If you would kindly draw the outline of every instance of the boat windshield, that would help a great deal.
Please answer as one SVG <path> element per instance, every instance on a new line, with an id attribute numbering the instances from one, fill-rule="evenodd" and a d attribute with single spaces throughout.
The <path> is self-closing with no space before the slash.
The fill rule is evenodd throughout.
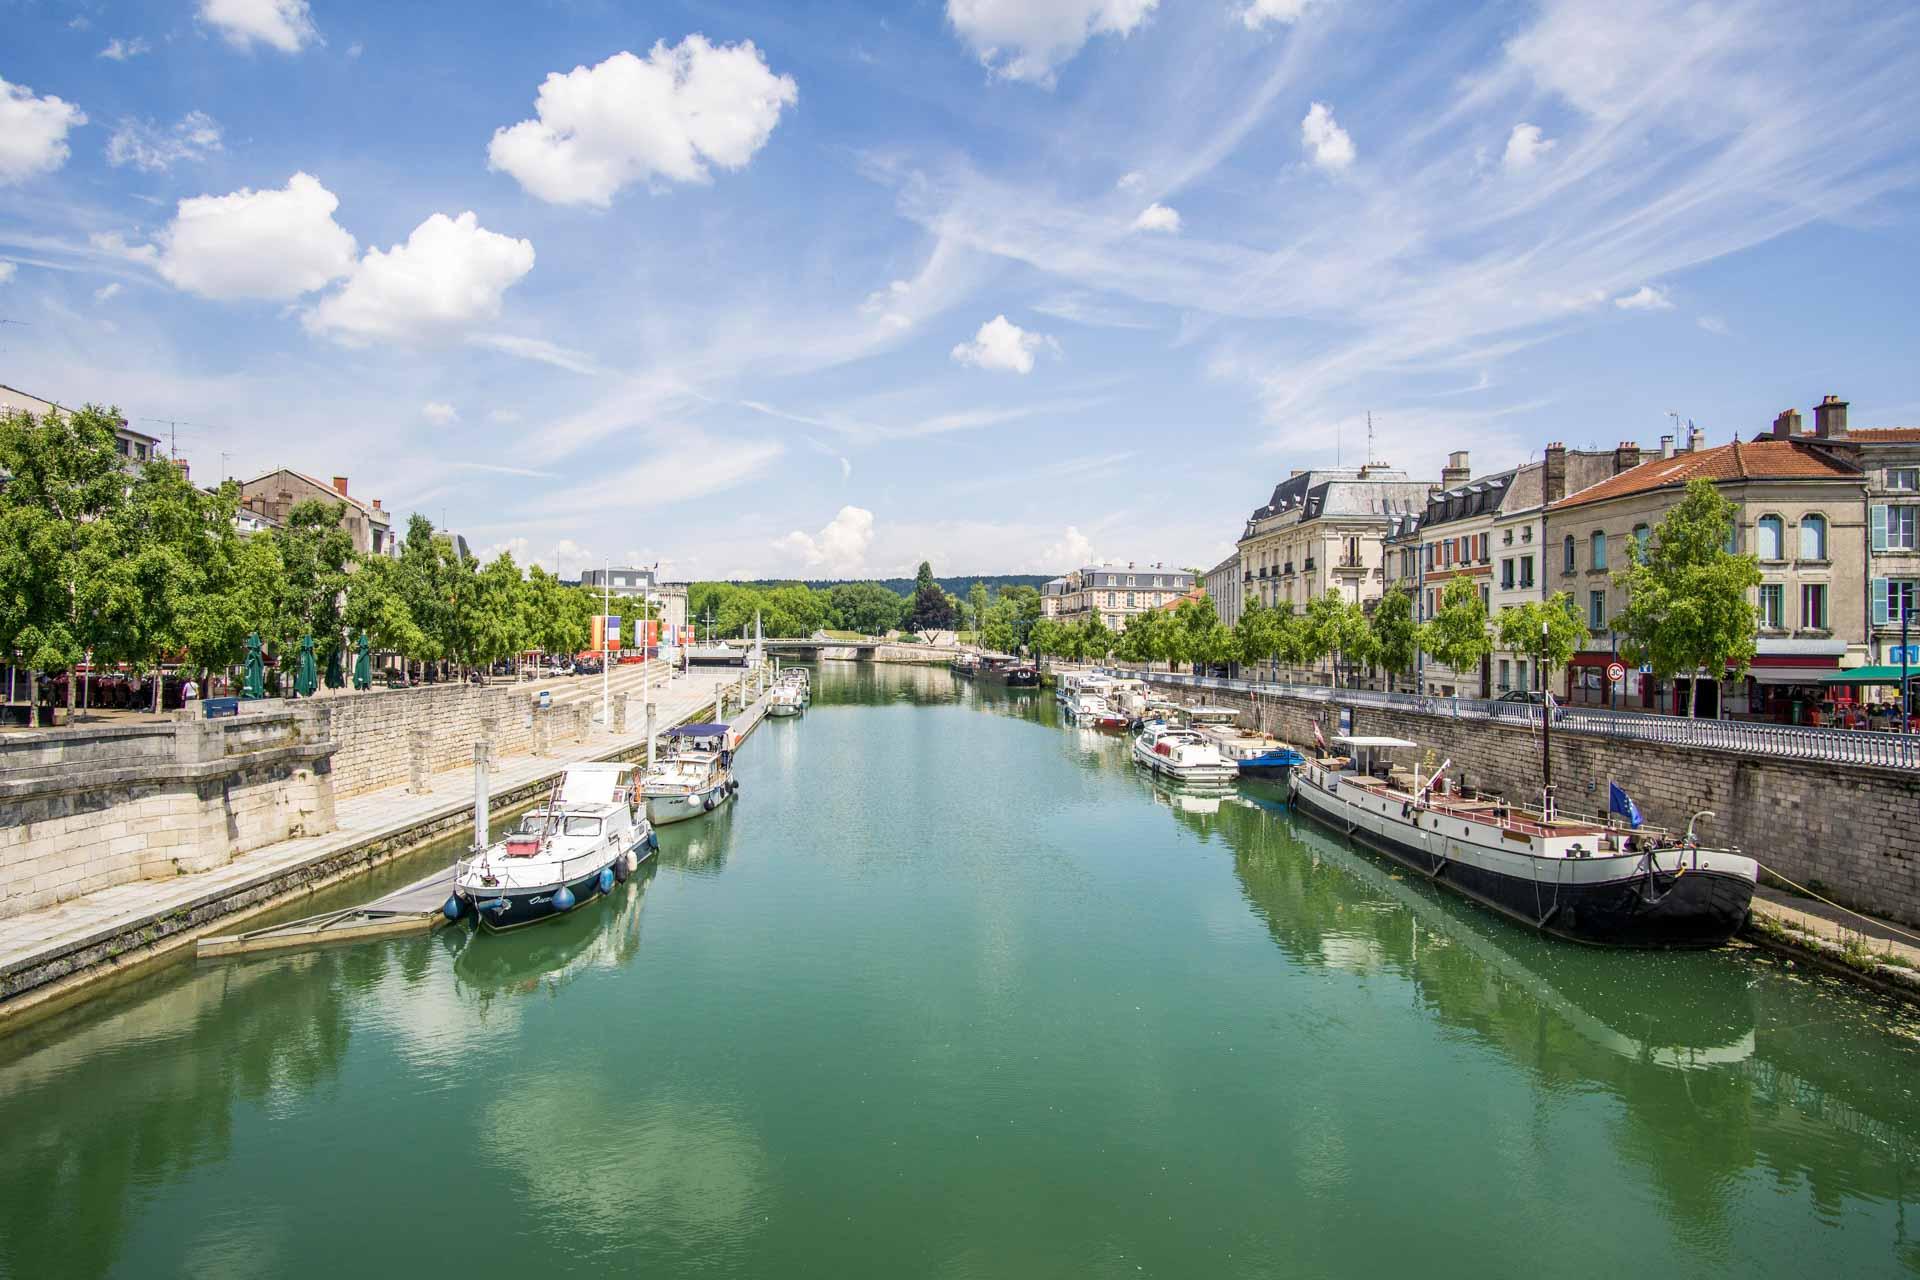
<path id="1" fill-rule="evenodd" d="M 595 817 L 570 816 L 565 819 L 564 834 L 570 837 L 598 837 L 602 832 L 602 819 Z"/>
<path id="2" fill-rule="evenodd" d="M 542 835 L 546 829 L 547 818 L 544 813 L 535 811 L 522 816 L 516 834 L 535 836 Z"/>

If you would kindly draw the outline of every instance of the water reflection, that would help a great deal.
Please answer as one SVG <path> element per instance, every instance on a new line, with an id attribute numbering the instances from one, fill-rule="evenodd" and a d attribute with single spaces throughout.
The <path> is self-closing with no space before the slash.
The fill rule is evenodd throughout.
<path id="1" fill-rule="evenodd" d="M 704 875 L 715 875 L 724 869 L 733 846 L 734 815 L 748 793 L 748 784 L 743 783 L 739 797 L 704 816 L 658 828 L 660 846 L 652 862 L 664 868 Z M 759 745 L 759 730 L 747 750 Z"/>
<path id="2" fill-rule="evenodd" d="M 648 887 L 657 873 L 656 861 L 649 859 L 624 883 L 587 908 L 552 922 L 492 936 L 470 926 L 445 931 L 457 949 L 452 966 L 458 993 L 473 1005 L 477 1016 L 485 1020 L 496 1001 L 535 995 L 555 996 L 570 983 L 590 971 L 623 968 L 635 958 L 640 948 L 642 914 Z"/>

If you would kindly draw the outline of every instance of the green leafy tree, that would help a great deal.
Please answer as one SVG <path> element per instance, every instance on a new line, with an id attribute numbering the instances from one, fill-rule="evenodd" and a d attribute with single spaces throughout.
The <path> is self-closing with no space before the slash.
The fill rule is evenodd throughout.
<path id="1" fill-rule="evenodd" d="M 829 591 L 828 613 L 834 628 L 871 636 L 879 636 L 899 626 L 904 616 L 907 602 L 896 593 L 876 583 L 848 583 L 834 585 Z"/>
<path id="2" fill-rule="evenodd" d="M 528 568 L 527 589 L 529 624 L 525 644 L 550 655 L 572 654 L 584 649 L 590 638 L 592 612 L 582 592 L 570 589 L 538 565 Z"/>
<path id="3" fill-rule="evenodd" d="M 1233 643 L 1234 657 L 1252 674 L 1272 658 L 1276 650 L 1275 619 L 1273 612 L 1258 596 L 1246 601 L 1233 629 Z"/>
<path id="4" fill-rule="evenodd" d="M 1098 615 L 1090 614 L 1083 624 L 1081 640 L 1081 654 L 1084 660 L 1105 661 L 1110 657 L 1120 637 L 1105 625 Z"/>
<path id="5" fill-rule="evenodd" d="M 1029 644 L 1036 655 L 1064 656 L 1061 649 L 1063 626 L 1054 619 L 1043 617 L 1036 621 L 1029 635 Z"/>
<path id="6" fill-rule="evenodd" d="M 1591 633 L 1578 615 L 1571 593 L 1562 591 L 1543 601 L 1530 601 L 1503 610 L 1496 622 L 1500 648 L 1532 658 L 1543 689 L 1551 687 L 1550 674 L 1565 667 L 1573 655 L 1588 643 Z"/>
<path id="7" fill-rule="evenodd" d="M 1419 624 L 1415 621 L 1412 596 L 1404 587 L 1397 585 L 1385 592 L 1374 608 L 1370 620 L 1377 660 L 1387 674 L 1389 690 L 1393 689 L 1396 677 L 1410 675 L 1417 662 L 1420 645 Z"/>
<path id="8" fill-rule="evenodd" d="M 999 602 L 1009 607 L 1009 621 L 1015 632 L 1016 644 L 1024 647 L 1030 644 L 1030 635 L 1034 625 L 1042 618 L 1042 604 L 1040 592 L 1034 587 L 1022 584 L 1015 584 L 1003 588 L 999 595 Z"/>
<path id="9" fill-rule="evenodd" d="M 366 556 L 357 562 L 349 578 L 343 622 L 350 635 L 366 634 L 371 648 L 413 657 L 426 649 L 426 641 L 408 608 L 401 580 L 403 570 L 399 561 L 382 556 Z M 276 546 L 271 539 L 249 539 L 249 545 L 272 549 Z"/>
<path id="10" fill-rule="evenodd" d="M 1338 650 L 1345 620 L 1345 603 L 1338 593 L 1330 591 L 1309 600 L 1299 619 L 1296 651 L 1301 665 L 1316 666 Z M 1338 672 L 1334 672 L 1336 684 Z"/>
<path id="11" fill-rule="evenodd" d="M 1202 666 L 1228 660 L 1233 650 L 1233 635 L 1220 620 L 1212 600 L 1203 598 L 1183 600 L 1174 611 L 1174 622 L 1180 633 L 1180 641 L 1185 658 L 1192 663 L 1197 674 Z"/>
<path id="12" fill-rule="evenodd" d="M 105 626 L 94 650 L 95 663 L 124 663 L 135 670 L 153 673 L 153 710 L 161 707 L 161 667 L 168 658 L 189 659 L 198 601 L 208 593 L 215 557 L 225 554 L 233 535 L 229 508 L 224 529 L 214 527 L 218 504 L 188 482 L 182 471 L 168 460 L 150 461 L 130 486 L 127 499 L 101 521 L 102 546 L 111 545 L 111 555 L 90 574 L 83 593 L 84 608 Z"/>
<path id="13" fill-rule="evenodd" d="M 301 637 L 312 634 L 321 665 L 342 641 L 341 607 L 347 587 L 348 566 L 355 556 L 350 535 L 343 529 L 344 504 L 309 498 L 293 505 L 282 528 L 267 534 L 278 543 L 284 576 L 281 614 L 264 625 L 263 635 L 274 643 L 276 652 L 285 657 L 297 649 Z"/>
<path id="14" fill-rule="evenodd" d="M 1358 669 L 1371 667 L 1378 658 L 1378 643 L 1364 606 L 1358 601 L 1344 602 L 1339 617 L 1335 620 L 1333 647 L 1337 657 L 1336 670 L 1341 664 L 1346 667 L 1351 677 Z"/>
<path id="15" fill-rule="evenodd" d="M 529 603 L 532 597 L 520 569 L 509 553 L 503 552 L 475 575 L 474 617 L 469 632 L 471 636 L 470 659 L 479 665 L 486 665 L 512 657 L 524 647 L 531 632 Z"/>
<path id="16" fill-rule="evenodd" d="M 1455 672 L 1459 679 L 1475 678 L 1481 663 L 1493 651 L 1486 607 L 1475 578 L 1462 574 L 1449 579 L 1441 594 L 1436 615 L 1422 627 L 1422 644 L 1426 651 Z"/>
<path id="17" fill-rule="evenodd" d="M 986 626 L 989 603 L 989 592 L 984 582 L 975 581 L 967 593 L 966 614 L 967 625 L 977 633 Z"/>
<path id="18" fill-rule="evenodd" d="M 922 561 L 917 571 L 915 588 L 905 625 L 907 629 L 918 632 L 953 629 L 955 623 L 956 612 L 952 599 L 935 581 L 929 562 Z"/>
<path id="19" fill-rule="evenodd" d="M 1744 676 L 1755 653 L 1758 617 L 1750 594 L 1761 582 L 1756 557 L 1729 552 L 1737 510 L 1707 479 L 1690 480 L 1684 497 L 1655 528 L 1646 553 L 1614 576 L 1614 582 L 1627 592 L 1627 606 L 1613 619 L 1622 655 L 1630 662 L 1647 664 L 1658 678 Z M 1689 715 L 1697 715 L 1699 678 L 1691 679 Z"/>

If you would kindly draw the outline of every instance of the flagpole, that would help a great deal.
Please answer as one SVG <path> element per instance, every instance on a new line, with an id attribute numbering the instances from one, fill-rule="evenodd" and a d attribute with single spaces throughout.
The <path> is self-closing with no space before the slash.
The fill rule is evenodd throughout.
<path id="1" fill-rule="evenodd" d="M 1553 697 L 1544 675 L 1544 661 L 1536 663 L 1543 690 L 1543 700 L 1541 705 L 1543 758 L 1543 816 L 1548 823 L 1553 820 L 1553 785 L 1551 751 L 1551 724 L 1553 717 Z M 1543 660 L 1549 648 L 1550 638 L 1550 624 L 1543 620 L 1542 625 L 1543 644 L 1541 654 Z"/>
<path id="2" fill-rule="evenodd" d="M 602 664 L 603 689 L 602 726 L 611 733 L 610 702 L 609 648 L 610 600 L 610 561 L 604 561 L 603 565 Z"/>

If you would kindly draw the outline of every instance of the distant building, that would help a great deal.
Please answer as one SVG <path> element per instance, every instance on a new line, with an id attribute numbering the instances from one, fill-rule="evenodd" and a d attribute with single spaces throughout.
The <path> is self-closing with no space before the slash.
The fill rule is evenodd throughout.
<path id="1" fill-rule="evenodd" d="M 1347 600 L 1365 603 L 1382 595 L 1385 581 L 1384 542 L 1394 518 L 1424 511 L 1431 487 L 1385 465 L 1371 463 L 1356 469 L 1297 470 L 1276 486 L 1268 502 L 1249 515 L 1238 543 L 1243 601 L 1257 598 L 1265 605 L 1300 612 L 1314 597 L 1334 590 Z"/>
<path id="2" fill-rule="evenodd" d="M 292 508 L 303 500 L 314 499 L 345 505 L 341 526 L 350 536 L 357 553 L 387 556 L 398 555 L 398 540 L 391 528 L 391 513 L 384 510 L 380 499 L 373 499 L 370 504 L 350 495 L 348 477 L 335 476 L 331 485 L 284 467 L 241 483 L 241 506 L 278 524 L 284 525 Z"/>
<path id="3" fill-rule="evenodd" d="M 1174 602 L 1194 588 L 1194 575 L 1187 570 L 1171 569 L 1162 564 L 1142 565 L 1131 563 L 1088 565 L 1047 583 L 1041 591 L 1042 615 L 1070 624 L 1097 616 L 1111 631 L 1123 630 L 1129 617 Z"/>
<path id="4" fill-rule="evenodd" d="M 1237 550 L 1205 573 L 1204 584 L 1207 597 L 1213 601 L 1217 617 L 1230 628 L 1237 624 L 1241 611 L 1243 584 L 1240 574 L 1240 557 Z"/>
<path id="5" fill-rule="evenodd" d="M 116 426 L 116 443 L 125 468 L 131 472 L 137 472 L 151 461 L 165 457 L 160 438 L 130 428 L 124 418 Z M 51 413 L 65 414 L 71 411 L 65 407 L 0 383 L 0 413 L 25 412 L 39 418 Z"/>
<path id="6" fill-rule="evenodd" d="M 641 596 L 655 587 L 655 575 L 653 569 L 634 567 L 614 567 L 608 568 L 583 570 L 581 577 L 581 585 L 600 592 L 603 588 L 613 597 Z"/>

